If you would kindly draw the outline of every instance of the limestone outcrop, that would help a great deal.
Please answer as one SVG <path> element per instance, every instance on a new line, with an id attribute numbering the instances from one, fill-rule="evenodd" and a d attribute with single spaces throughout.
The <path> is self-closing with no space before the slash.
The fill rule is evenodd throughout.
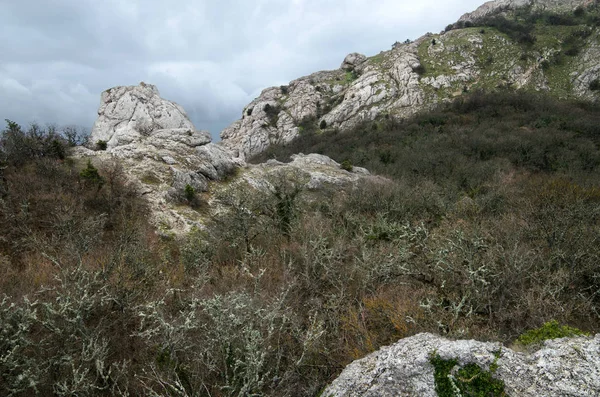
<path id="1" fill-rule="evenodd" d="M 524 397 L 555 396 L 591 397 L 597 396 L 600 389 L 600 335 L 593 337 L 566 338 L 546 341 L 541 349 L 529 354 L 514 351 L 497 343 L 488 343 L 471 340 L 452 341 L 432 334 L 420 334 L 403 340 L 382 349 L 350 364 L 334 382 L 324 390 L 321 395 L 331 397 L 360 397 L 411 396 L 432 397 L 437 396 L 434 380 L 434 367 L 431 362 L 432 355 L 437 355 L 443 360 L 457 360 L 457 366 L 455 370 L 468 364 L 475 364 L 485 371 L 491 371 L 494 378 L 502 380 L 504 384 L 506 395 Z"/>
<path id="2" fill-rule="evenodd" d="M 283 172 L 289 174 L 300 174 L 305 175 L 306 179 L 305 188 L 310 191 L 320 191 L 327 188 L 344 188 L 351 187 L 365 178 L 373 180 L 379 180 L 385 183 L 385 179 L 380 177 L 372 176 L 366 168 L 357 167 L 353 167 L 349 170 L 343 169 L 341 165 L 328 157 L 323 155 L 315 154 L 310 154 L 306 155 L 301 153 L 292 156 L 290 163 L 284 163 L 274 160 L 270 160 L 265 163 L 248 167 L 241 177 L 253 186 L 260 186 L 261 182 L 268 179 L 268 175 L 274 172 Z"/>
<path id="3" fill-rule="evenodd" d="M 596 26 L 581 26 L 578 40 L 581 50 L 568 50 L 563 44 L 569 42 L 569 33 L 566 29 L 540 30 L 534 46 L 527 46 L 494 28 L 475 28 L 455 29 L 438 34 L 429 33 L 413 42 L 395 43 L 391 50 L 369 57 L 355 53 L 347 55 L 338 70 L 318 72 L 295 80 L 286 86 L 267 88 L 243 110 L 241 118 L 221 132 L 222 143 L 241 158 L 245 159 L 265 151 L 270 145 L 287 143 L 308 130 L 348 129 L 381 117 L 404 118 L 477 89 L 492 89 L 506 87 L 550 92 L 563 98 L 594 99 L 598 95 L 590 90 L 590 83 L 600 77 L 600 29 Z M 540 9 L 569 12 L 577 7 L 589 5 L 592 0 L 499 0 L 484 4 L 475 11 L 462 17 L 460 22 L 472 21 L 492 13 L 503 12 L 531 4 Z M 566 59 L 558 59 L 567 51 Z"/>
<path id="4" fill-rule="evenodd" d="M 347 55 L 340 67 L 342 69 L 347 71 L 351 71 L 358 70 L 356 69 L 368 59 L 365 55 L 357 53 L 352 53 L 348 55 Z"/>
<path id="5" fill-rule="evenodd" d="M 347 56 L 339 70 L 319 72 L 293 81 L 287 86 L 269 88 L 263 91 L 260 96 L 244 108 L 241 119 L 235 122 L 221 133 L 222 142 L 243 160 L 264 151 L 272 144 L 287 144 L 308 128 L 350 128 L 365 120 L 371 120 L 386 110 L 401 116 L 408 116 L 421 107 L 423 100 L 417 71 L 420 65 L 418 58 L 416 44 L 399 48 L 381 55 L 381 59 L 376 62 L 359 54 L 351 54 Z"/>
<path id="6" fill-rule="evenodd" d="M 488 1 L 474 11 L 463 15 L 459 20 L 459 22 L 473 21 L 491 14 L 493 14 L 503 10 L 512 10 L 516 8 L 530 5 L 537 9 L 543 9 L 557 11 L 569 11 L 581 6 L 587 6 L 594 2 L 594 0 L 496 0 L 494 1 Z"/>
<path id="7" fill-rule="evenodd" d="M 212 143 L 209 132 L 196 130 L 183 108 L 176 104 L 160 97 L 157 87 L 142 83 L 137 86 L 112 88 L 102 93 L 98 116 L 89 140 L 89 148 L 80 147 L 75 150 L 75 156 L 91 159 L 97 166 L 110 164 L 117 160 L 129 181 L 137 186 L 138 191 L 146 198 L 152 211 L 152 221 L 162 232 L 180 234 L 188 231 L 193 227 L 202 227 L 205 219 L 189 205 L 185 205 L 184 192 L 188 184 L 197 193 L 203 193 L 209 201 L 213 186 L 227 179 L 233 182 L 238 179 L 244 179 L 254 186 L 261 186 L 260 181 L 274 170 L 289 170 L 300 172 L 308 177 L 307 189 L 318 189 L 331 185 L 339 187 L 348 185 L 368 176 L 368 171 L 357 167 L 350 172 L 342 169 L 339 164 L 325 156 L 315 155 L 297 155 L 290 164 L 274 162 L 256 166 L 248 165 L 222 143 Z M 290 102 L 291 110 L 296 117 L 311 113 L 299 102 Z M 276 103 L 266 100 L 258 106 L 256 112 L 273 114 L 266 105 Z M 299 84 L 294 90 L 307 89 L 307 85 Z M 105 148 L 99 141 L 106 143 Z"/>
<path id="8" fill-rule="evenodd" d="M 211 142 L 211 135 L 206 131 L 197 131 L 182 107 L 161 97 L 157 88 L 149 84 L 141 83 L 137 86 L 116 87 L 103 91 L 97 117 L 89 141 L 89 148 L 79 148 L 76 154 L 81 157 L 88 157 L 99 165 L 118 160 L 128 178 L 148 200 L 153 216 L 153 223 L 160 228 L 177 233 L 187 231 L 193 226 L 199 226 L 201 221 L 193 211 L 180 205 L 185 188 L 188 184 L 197 192 L 207 192 L 211 183 L 222 180 L 246 164 L 234 156 L 226 147 Z M 98 144 L 99 140 L 105 142 L 106 148 Z"/>
<path id="9" fill-rule="evenodd" d="M 158 90 L 155 86 L 141 82 L 138 86 L 119 86 L 104 91 L 101 96 L 101 102 L 98 112 L 98 117 L 91 132 L 91 144 L 101 141 L 106 142 L 109 148 L 130 143 L 151 135 L 156 131 L 178 129 L 195 131 L 195 128 L 182 107 L 174 103 L 161 98 Z M 203 133 L 196 142 L 198 145 L 210 142 L 210 135 Z"/>

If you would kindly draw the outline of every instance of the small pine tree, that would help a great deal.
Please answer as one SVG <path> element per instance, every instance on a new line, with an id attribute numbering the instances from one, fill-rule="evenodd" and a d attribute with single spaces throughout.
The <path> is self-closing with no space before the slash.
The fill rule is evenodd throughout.
<path id="1" fill-rule="evenodd" d="M 103 177 L 99 173 L 97 168 L 92 165 L 91 160 L 88 160 L 87 165 L 80 173 L 80 177 L 84 180 L 86 184 L 97 186 L 99 190 L 105 182 Z"/>
<path id="2" fill-rule="evenodd" d="M 340 167 L 344 170 L 351 172 L 353 170 L 353 166 L 350 160 L 345 160 L 341 163 Z"/>
<path id="3" fill-rule="evenodd" d="M 185 197 L 188 202 L 192 202 L 194 200 L 195 196 L 195 190 L 190 184 L 186 184 L 184 191 L 184 193 Z"/>
<path id="4" fill-rule="evenodd" d="M 96 143 L 96 149 L 99 150 L 103 151 L 107 149 L 107 142 L 103 140 L 98 140 Z"/>

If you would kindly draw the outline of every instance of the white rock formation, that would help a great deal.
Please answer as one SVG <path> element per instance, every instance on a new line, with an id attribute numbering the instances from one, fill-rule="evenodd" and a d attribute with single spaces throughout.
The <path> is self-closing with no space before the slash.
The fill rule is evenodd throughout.
<path id="1" fill-rule="evenodd" d="M 394 45 L 392 49 L 369 58 L 355 52 L 346 56 L 339 70 L 320 72 L 292 81 L 288 86 L 267 88 L 243 110 L 241 119 L 235 122 L 221 133 L 223 143 L 242 159 L 264 152 L 271 145 L 288 143 L 308 129 L 346 129 L 380 117 L 403 118 L 452 99 L 472 89 L 502 87 L 527 88 L 552 92 L 556 87 L 557 95 L 570 97 L 593 100 L 597 95 L 589 90 L 589 84 L 599 77 L 600 52 L 598 48 L 600 33 L 595 27 L 594 32 L 586 39 L 580 54 L 573 56 L 571 81 L 551 81 L 543 66 L 545 61 L 551 62 L 554 56 L 562 51 L 561 42 L 556 40 L 546 48 L 528 50 L 495 29 L 458 29 L 437 35 L 427 34 L 414 42 Z M 571 11 L 578 6 L 591 4 L 592 0 L 499 0 L 486 3 L 473 12 L 462 17 L 462 22 L 475 20 L 491 13 L 509 10 L 532 3 L 537 8 L 560 11 Z M 561 79 L 564 74 L 554 73 L 552 79 Z"/>
<path id="2" fill-rule="evenodd" d="M 530 397 L 551 396 L 591 397 L 600 395 L 600 334 L 593 338 L 584 337 L 559 339 L 546 341 L 541 349 L 531 354 L 517 352 L 507 348 L 498 343 L 488 343 L 471 340 L 452 341 L 432 334 L 421 334 L 399 341 L 349 365 L 336 380 L 320 394 L 324 397 L 383 397 L 387 396 L 408 397 L 437 397 L 434 382 L 434 369 L 430 361 L 431 354 L 438 354 L 443 360 L 456 359 L 460 367 L 473 363 L 488 371 L 493 363 L 498 364 L 493 376 L 505 383 L 505 391 L 508 396 Z"/>
<path id="3" fill-rule="evenodd" d="M 398 116 L 408 116 L 419 110 L 423 101 L 417 70 L 420 64 L 416 52 L 416 45 L 399 47 L 385 55 L 385 66 L 376 63 L 359 54 L 351 54 L 346 57 L 340 70 L 320 72 L 292 81 L 289 86 L 268 88 L 244 109 L 241 120 L 235 122 L 221 133 L 222 142 L 242 159 L 264 152 L 271 144 L 286 144 L 302 133 L 305 123 L 312 123 L 312 128 L 350 128 L 365 120 L 371 120 L 386 111 L 393 113 Z"/>
<path id="4" fill-rule="evenodd" d="M 168 129 L 182 129 L 195 131 L 194 126 L 181 106 L 161 98 L 156 87 L 142 82 L 137 86 L 122 86 L 109 89 L 103 92 L 101 96 L 101 102 L 98 112 L 99 116 L 93 127 L 89 141 L 93 145 L 100 140 L 107 142 L 109 148 L 130 143 L 151 135 L 154 131 Z M 210 143 L 210 134 L 207 139 Z"/>
<path id="5" fill-rule="evenodd" d="M 251 186 L 260 186 L 261 182 L 265 180 L 269 174 L 280 171 L 304 174 L 307 179 L 306 187 L 308 190 L 317 191 L 327 188 L 339 188 L 352 187 L 364 179 L 377 180 L 384 182 L 390 182 L 384 178 L 373 176 L 366 169 L 359 167 L 353 167 L 351 171 L 344 170 L 339 163 L 326 156 L 318 154 L 311 154 L 305 155 L 301 153 L 291 156 L 291 162 L 287 163 L 270 160 L 262 164 L 249 166 L 244 172 L 241 178 L 246 180 Z"/>
<path id="6" fill-rule="evenodd" d="M 478 8 L 473 12 L 464 15 L 458 20 L 463 22 L 468 21 L 473 21 L 502 10 L 511 9 L 530 5 L 538 9 L 545 9 L 559 11 L 569 11 L 581 6 L 587 6 L 595 1 L 593 0 L 497 0 L 493 1 L 488 1 Z"/>
<path id="7" fill-rule="evenodd" d="M 329 185 L 344 186 L 369 176 L 367 171 L 357 167 L 351 172 L 341 169 L 340 165 L 327 157 L 318 155 L 297 155 L 290 164 L 271 162 L 265 165 L 249 166 L 223 144 L 211 142 L 210 133 L 203 131 L 197 131 L 181 107 L 160 97 L 156 87 L 142 83 L 138 86 L 112 88 L 102 93 L 99 115 L 92 132 L 90 145 L 97 150 L 81 147 L 76 150 L 76 156 L 90 158 L 98 166 L 119 160 L 127 177 L 148 201 L 152 212 L 152 221 L 162 232 L 180 234 L 188 231 L 193 227 L 202 227 L 203 218 L 182 200 L 184 190 L 188 184 L 197 192 L 205 192 L 210 197 L 211 186 L 227 178 L 234 180 L 242 178 L 257 186 L 274 169 L 293 169 L 308 176 L 308 189 L 318 189 Z M 317 112 L 313 101 L 301 101 L 319 93 L 311 85 L 303 81 L 299 81 L 289 87 L 289 92 L 298 94 L 289 103 L 286 113 L 279 116 L 276 124 L 285 129 L 286 120 L 301 119 Z M 281 89 L 277 88 L 266 92 L 263 98 L 253 106 L 260 120 L 267 122 L 278 115 L 266 105 L 276 108 Z M 107 149 L 99 151 L 95 144 L 99 140 L 107 141 Z M 240 137 L 255 142 L 260 142 L 260 134 Z"/>
<path id="8" fill-rule="evenodd" d="M 185 188 L 188 184 L 198 192 L 205 192 L 209 190 L 209 184 L 214 181 L 219 181 L 245 166 L 244 162 L 237 158 L 224 146 L 211 143 L 211 135 L 206 131 L 197 131 L 182 107 L 161 97 L 156 87 L 142 82 L 139 86 L 115 87 L 102 93 L 100 106 L 98 112 L 99 116 L 90 135 L 90 147 L 95 148 L 99 139 L 108 143 L 106 151 L 80 148 L 77 154 L 82 157 L 90 157 L 99 165 L 118 159 L 131 182 L 137 185 L 139 190 L 149 202 L 153 215 L 153 223 L 163 229 L 176 233 L 185 232 L 193 226 L 201 226 L 201 221 L 192 209 L 179 205 Z"/>
<path id="9" fill-rule="evenodd" d="M 354 70 L 367 60 L 367 56 L 357 53 L 352 53 L 348 55 L 347 55 L 340 67 L 341 69 L 349 71 L 353 71 Z"/>

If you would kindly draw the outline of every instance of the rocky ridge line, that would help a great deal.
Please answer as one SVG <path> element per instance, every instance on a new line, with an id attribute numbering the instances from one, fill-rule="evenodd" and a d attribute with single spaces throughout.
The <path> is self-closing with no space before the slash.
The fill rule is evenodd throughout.
<path id="1" fill-rule="evenodd" d="M 395 43 L 392 49 L 371 57 L 353 53 L 347 56 L 338 70 L 318 72 L 292 81 L 286 86 L 268 88 L 243 109 L 241 118 L 221 132 L 222 143 L 243 160 L 267 150 L 270 145 L 288 143 L 308 129 L 322 130 L 339 129 L 343 130 L 380 117 L 404 118 L 457 97 L 470 90 L 503 87 L 523 88 L 554 93 L 558 96 L 585 99 L 597 98 L 588 85 L 598 76 L 600 60 L 598 28 L 594 29 L 586 39 L 583 51 L 569 59 L 568 72 L 551 74 L 544 68 L 561 49 L 561 41 L 549 36 L 546 44 L 526 49 L 495 29 L 454 29 L 439 34 L 427 34 L 413 42 Z M 462 17 L 462 21 L 470 20 L 497 12 L 529 4 L 529 0 L 500 0 L 484 4 L 475 11 Z M 544 9 L 567 11 L 581 5 L 589 5 L 591 0 L 537 0 L 532 3 Z"/>
<path id="2" fill-rule="evenodd" d="M 459 19 L 459 22 L 473 21 L 478 19 L 503 10 L 513 10 L 519 7 L 530 6 L 539 10 L 550 10 L 558 12 L 571 11 L 580 6 L 585 7 L 593 3 L 595 0 L 497 0 L 495 1 L 489 1 L 485 3 L 472 12 L 464 15 Z"/>

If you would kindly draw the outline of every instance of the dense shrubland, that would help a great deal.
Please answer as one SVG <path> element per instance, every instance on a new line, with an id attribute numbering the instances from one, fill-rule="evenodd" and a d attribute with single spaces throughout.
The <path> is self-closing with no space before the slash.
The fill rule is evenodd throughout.
<path id="1" fill-rule="evenodd" d="M 600 109 L 593 105 L 558 101 L 537 95 L 502 93 L 487 95 L 477 93 L 438 110 L 401 121 L 384 119 L 344 132 L 308 132 L 286 147 L 274 148 L 266 155 L 284 160 L 293 152 L 319 152 L 390 178 L 348 190 L 306 191 L 304 174 L 272 174 L 270 189 L 258 191 L 237 181 L 218 192 L 218 198 L 230 210 L 216 214 L 207 228 L 175 240 L 158 239 L 147 223 L 145 204 L 123 178 L 118 164 L 88 164 L 69 159 L 65 142 L 63 158 L 49 145 L 40 155 L 24 157 L 17 165 L 9 156 L 10 124 L 2 139 L 3 167 L 0 242 L 1 284 L 5 297 L 0 300 L 0 395 L 153 395 L 194 396 L 316 395 L 347 363 L 397 339 L 426 330 L 450 336 L 513 341 L 524 332 L 554 320 L 592 333 L 600 330 L 600 151 Z"/>
<path id="2" fill-rule="evenodd" d="M 475 27 L 491 27 L 497 29 L 516 42 L 526 45 L 531 45 L 536 41 L 535 28 L 543 25 L 550 26 L 582 26 L 595 27 L 600 25 L 600 3 L 596 1 L 590 4 L 586 7 L 578 7 L 570 13 L 559 13 L 551 11 L 539 9 L 534 9 L 532 5 L 520 7 L 514 10 L 500 8 L 494 13 L 472 21 L 461 21 L 447 26 L 445 31 Z"/>

